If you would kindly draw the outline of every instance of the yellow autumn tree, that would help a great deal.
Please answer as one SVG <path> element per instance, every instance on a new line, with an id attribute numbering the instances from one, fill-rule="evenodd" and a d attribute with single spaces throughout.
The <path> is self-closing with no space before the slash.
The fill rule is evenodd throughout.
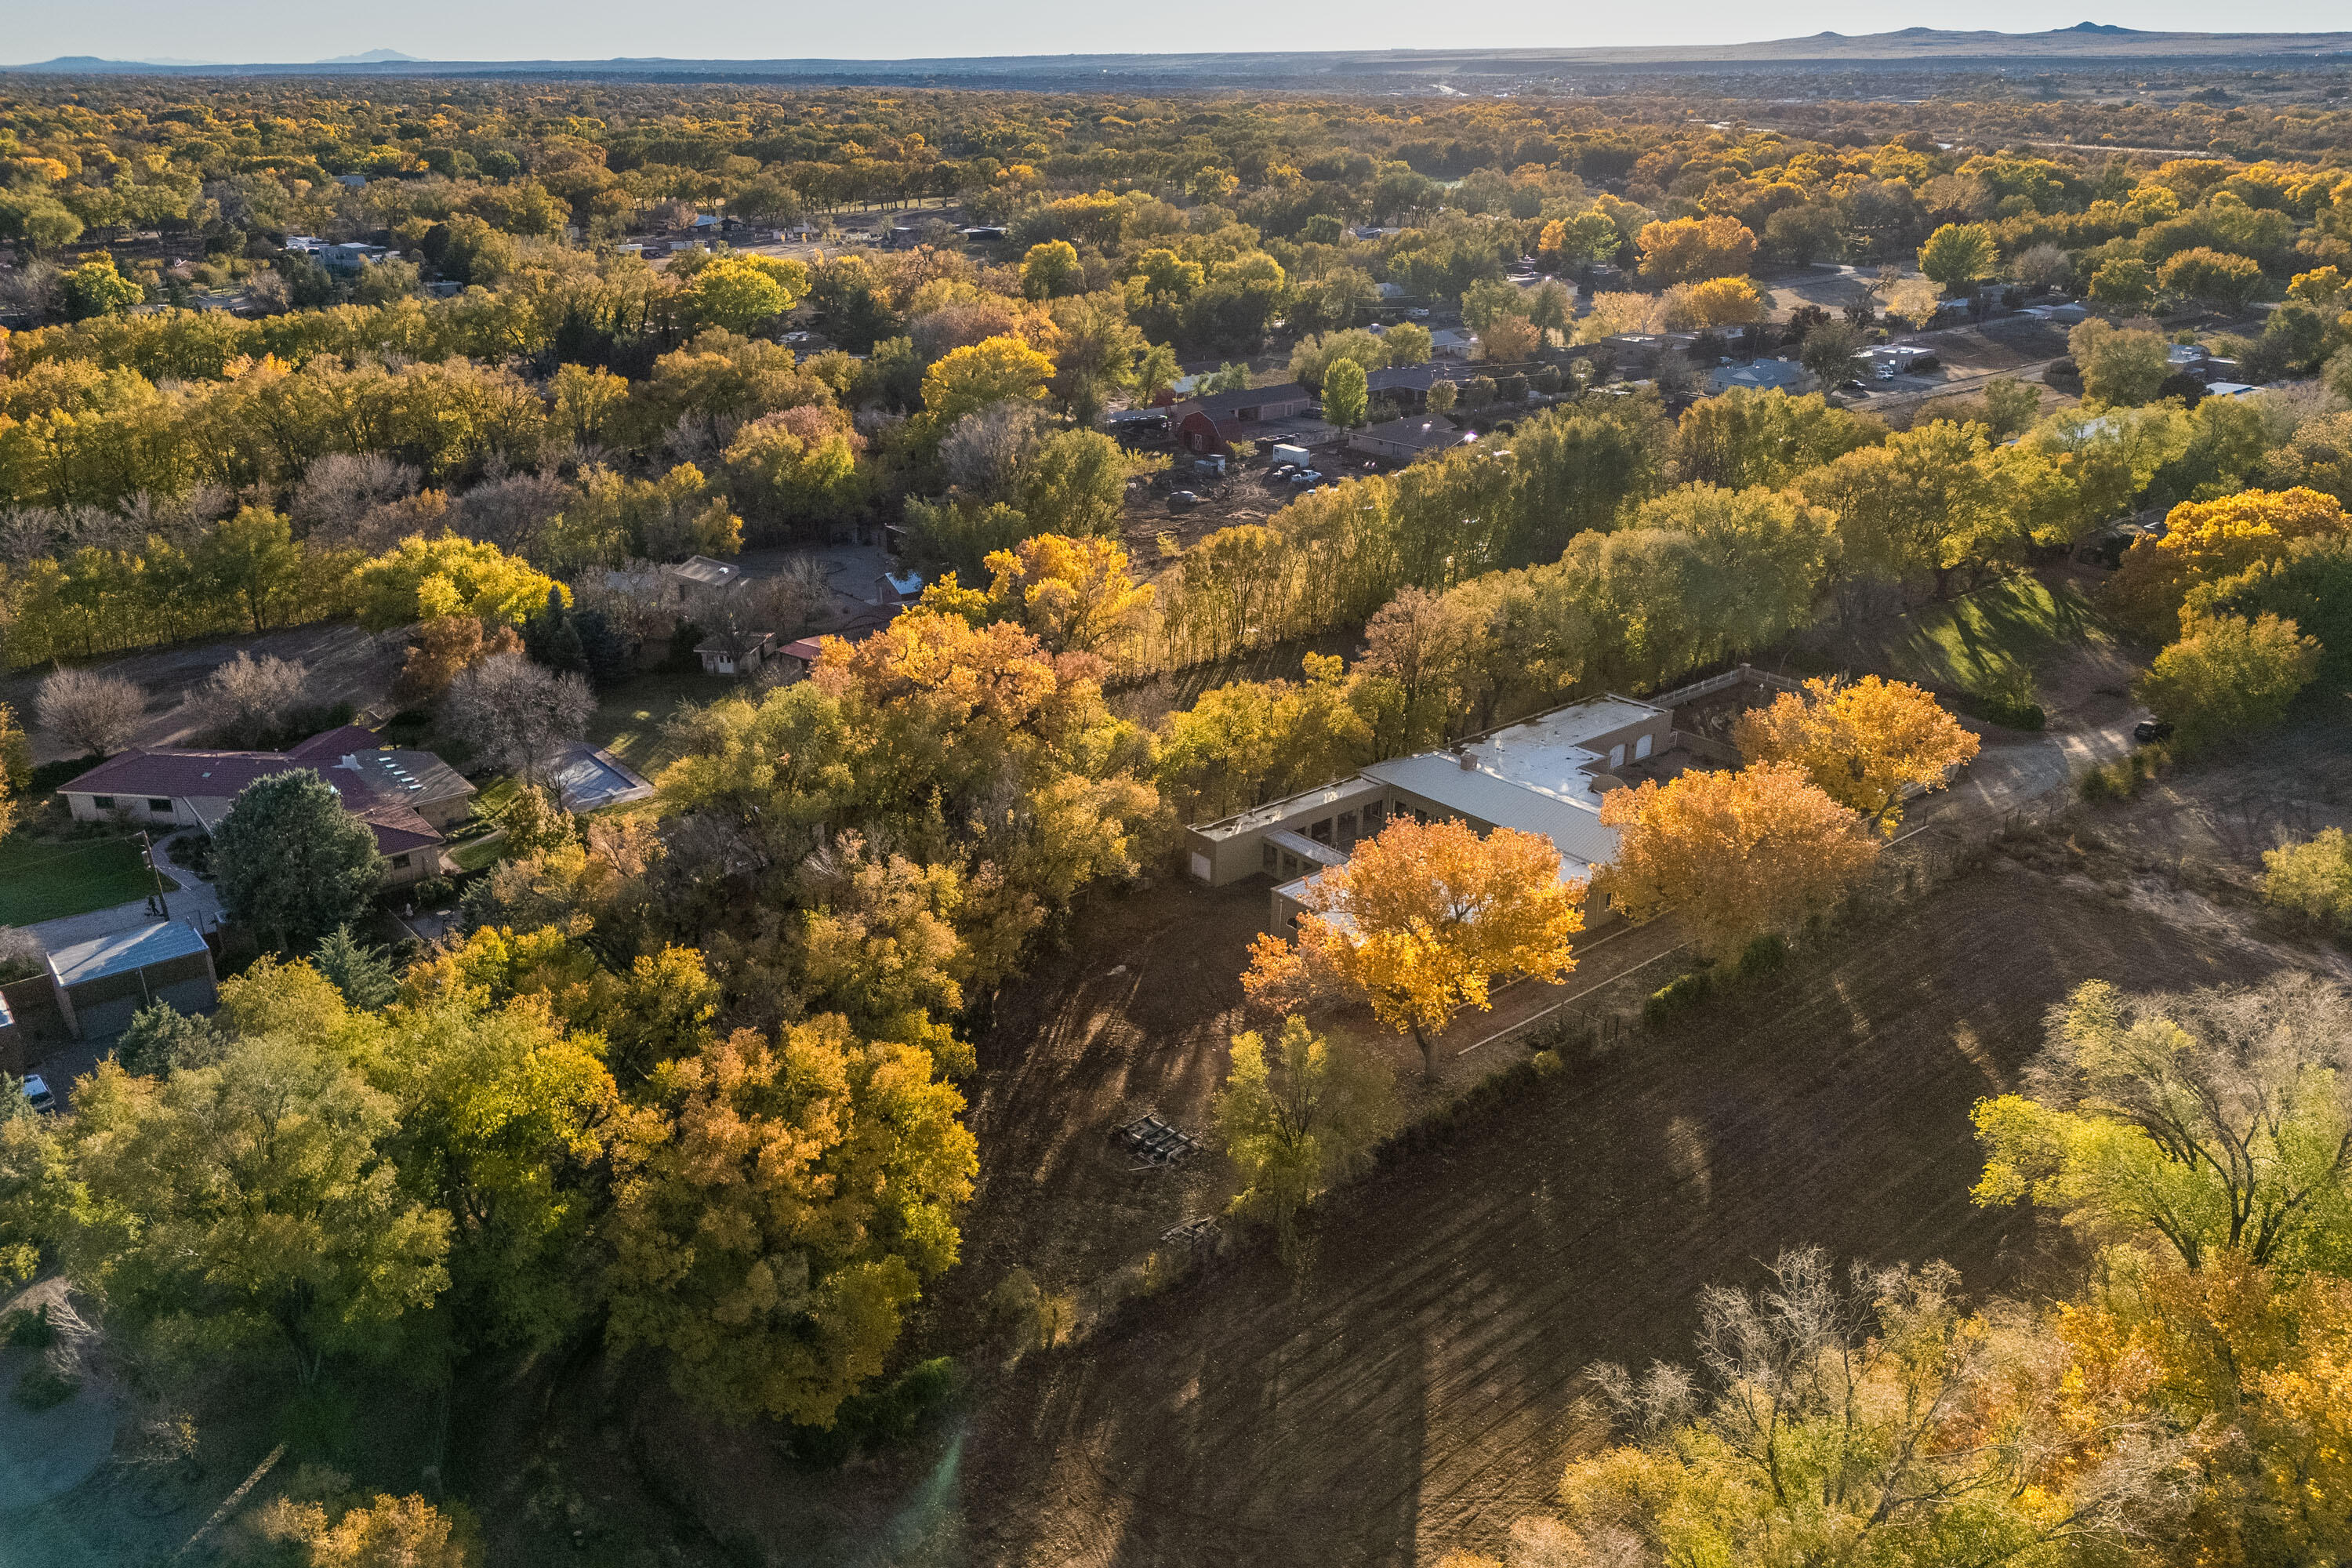
<path id="1" fill-rule="evenodd" d="M 1702 953 L 1717 958 L 1737 955 L 1757 936 L 1795 929 L 1811 915 L 1832 906 L 1874 863 L 1879 845 L 1853 813 L 1813 784 L 1799 764 L 1765 763 L 1737 772 L 1696 772 L 1611 793 L 1604 799 L 1601 821 L 1621 833 L 1616 859 L 1596 872 L 1593 885 L 1629 918 L 1641 922 L 1671 908 Z"/>
<path id="2" fill-rule="evenodd" d="M 1853 684 L 1820 678 L 1807 681 L 1801 693 L 1785 691 L 1770 705 L 1740 715 L 1734 740 L 1748 763 L 1794 763 L 1830 798 L 1864 814 L 1885 837 L 1892 837 L 1902 818 L 1902 794 L 1912 784 L 1927 790 L 1944 787 L 1948 771 L 1976 757 L 1980 743 L 1927 692 L 1915 685 L 1870 675 Z"/>
<path id="3" fill-rule="evenodd" d="M 2193 586 L 2233 575 L 2257 562 L 2284 555 L 2291 540 L 2352 531 L 2352 520 L 2339 499 L 2305 487 L 2281 490 L 2248 490 L 2206 502 L 2183 502 L 2170 510 L 2162 536 L 2140 539 L 2127 551 L 2106 591 L 2118 613 L 2151 637 L 2168 638 L 2175 633 L 2180 608 Z"/>
<path id="4" fill-rule="evenodd" d="M 841 1402 L 880 1370 L 922 1285 L 956 1261 L 955 1208 L 970 1195 L 977 1163 L 972 1135 L 958 1120 L 963 1097 L 935 1077 L 930 1055 L 912 1045 L 859 1040 L 841 1015 L 825 1014 L 788 1028 L 776 1042 L 746 1029 L 654 1069 L 645 1108 L 629 1118 L 613 1147 L 617 1185 L 607 1236 L 612 1248 L 610 1337 L 616 1351 L 644 1344 L 667 1352 L 674 1384 L 703 1406 L 731 1421 L 764 1416 L 829 1427 Z"/>
<path id="5" fill-rule="evenodd" d="M 1544 836 L 1501 828 L 1483 837 L 1458 819 L 1420 824 L 1399 819 L 1374 838 L 1358 844 L 1349 863 L 1325 871 L 1309 888 L 1295 945 L 1269 932 L 1257 938 L 1243 984 L 1254 1002 L 1289 1013 L 1321 995 L 1364 1000 L 1382 1025 L 1415 1037 L 1427 1075 L 1435 1076 L 1434 1034 L 1465 1009 L 1486 1010 L 1495 981 L 1527 976 L 1555 982 L 1574 967 L 1569 940 L 1582 929 L 1583 881 L 1562 879 L 1559 851 Z"/>
<path id="6" fill-rule="evenodd" d="M 1033 402 L 1044 398 L 1055 368 L 1053 360 L 1015 336 L 1001 335 L 954 349 L 924 372 L 921 392 L 924 407 L 938 431 L 943 433 L 965 415 L 1000 402 Z"/>
<path id="7" fill-rule="evenodd" d="M 1129 574 L 1127 551 L 1112 539 L 1042 534 L 1023 541 L 1014 550 L 992 552 L 984 562 L 992 575 L 990 598 L 997 606 L 1019 621 L 1054 652 L 1093 651 L 1117 637 L 1152 601 L 1153 586 L 1137 584 Z"/>

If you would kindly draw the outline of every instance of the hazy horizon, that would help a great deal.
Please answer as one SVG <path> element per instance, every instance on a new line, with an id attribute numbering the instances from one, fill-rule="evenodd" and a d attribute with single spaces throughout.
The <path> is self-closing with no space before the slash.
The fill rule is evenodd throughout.
<path id="1" fill-rule="evenodd" d="M 9 32 L 7 65 L 74 56 L 165 63 L 308 64 L 387 48 L 429 61 L 841 58 L 865 60 L 1110 53 L 1313 52 L 1332 49 L 1563 47 L 1749 43 L 1830 31 L 1860 35 L 1918 26 L 2032 34 L 2089 20 L 2146 31 L 2318 32 L 2347 26 L 2342 7 L 2315 0 L 2268 0 L 2218 16 L 2208 6 L 2162 0 L 2125 9 L 2060 14 L 2018 0 L 1997 0 L 1958 17 L 1893 15 L 1863 0 L 1818 0 L 1762 14 L 1719 0 L 1695 0 L 1670 27 L 1645 11 L 1574 17 L 1517 0 L 1450 21 L 1447 36 L 1432 37 L 1429 8 L 1386 0 L 1285 18 L 1290 26 L 1269 29 L 1263 6 L 1215 0 L 1185 10 L 1181 33 L 1170 30 L 1163 13 L 1128 12 L 1050 0 L 1007 16 L 929 0 L 909 0 L 895 11 L 824 7 L 806 15 L 719 0 L 654 17 L 642 6 L 608 0 L 529 0 L 490 6 L 425 0 L 394 15 L 360 18 L 277 0 L 201 10 L 175 0 L 89 0 L 86 5 L 27 7 Z"/>

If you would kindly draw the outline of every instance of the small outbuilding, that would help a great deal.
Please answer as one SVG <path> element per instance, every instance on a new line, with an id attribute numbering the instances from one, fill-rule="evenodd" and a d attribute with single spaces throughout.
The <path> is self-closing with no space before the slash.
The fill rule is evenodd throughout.
<path id="1" fill-rule="evenodd" d="M 122 1033 L 136 1012 L 158 1001 L 167 1002 L 183 1013 L 206 1012 L 217 1005 L 217 980 L 210 950 L 201 933 L 178 921 L 163 921 L 62 948 L 47 955 L 47 964 L 57 1003 L 69 1034 L 79 1039 L 108 1039 Z"/>

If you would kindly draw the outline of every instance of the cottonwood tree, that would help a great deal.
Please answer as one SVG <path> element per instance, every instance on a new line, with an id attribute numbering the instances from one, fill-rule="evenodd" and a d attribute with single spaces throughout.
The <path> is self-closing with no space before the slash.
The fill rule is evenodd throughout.
<path id="1" fill-rule="evenodd" d="M 472 615 L 455 615 L 426 620 L 418 629 L 418 641 L 410 647 L 390 693 L 395 700 L 412 707 L 437 700 L 462 671 L 488 656 L 521 652 L 521 638 L 514 626 L 501 626 L 488 634 L 480 618 Z"/>
<path id="2" fill-rule="evenodd" d="M 213 1066 L 175 1070 L 163 1079 L 133 1077 L 109 1059 L 79 1084 L 66 1146 L 74 1183 L 73 1210 L 62 1250 L 69 1278 L 105 1306 L 108 1324 L 166 1364 L 191 1370 L 276 1349 L 307 1385 L 332 1354 L 381 1357 L 396 1351 L 398 1321 L 430 1303 L 446 1285 L 447 1216 L 404 1193 L 388 1147 L 396 1129 L 395 1107 L 329 1041 L 275 1032 L 236 1039 Z"/>
<path id="3" fill-rule="evenodd" d="M 484 762 L 499 769 L 520 773 L 527 781 L 539 782 L 564 746 L 583 735 L 596 702 L 588 682 L 577 673 L 551 671 L 517 653 L 499 653 L 469 665 L 456 677 L 444 698 L 444 723 Z"/>
<path id="4" fill-rule="evenodd" d="M 244 788 L 213 834 L 213 863 L 224 908 L 230 916 L 269 940 L 279 952 L 307 946 L 358 917 L 381 883 L 386 866 L 371 828 L 346 809 L 340 795 L 312 769 L 299 768 L 263 777 Z"/>
<path id="5" fill-rule="evenodd" d="M 788 1029 L 774 1042 L 746 1029 L 655 1071 L 646 1109 L 625 1121 L 613 1154 L 619 1176 L 609 1229 L 610 1341 L 617 1351 L 643 1344 L 667 1352 L 674 1384 L 698 1404 L 730 1421 L 762 1416 L 830 1427 L 842 1401 L 879 1372 L 922 1285 L 954 1262 L 959 1245 L 953 1213 L 970 1194 L 976 1163 L 972 1136 L 958 1121 L 962 1096 L 934 1078 L 930 1058 L 916 1047 L 860 1041 L 839 1016 L 824 1015 Z"/>
<path id="6" fill-rule="evenodd" d="M 1232 1038 L 1230 1072 L 1212 1111 L 1242 1189 L 1231 1202 L 1232 1213 L 1271 1222 L 1285 1259 L 1298 1260 L 1297 1216 L 1303 1208 L 1362 1163 L 1394 1121 L 1392 1079 L 1385 1062 L 1355 1046 L 1333 1043 L 1309 1031 L 1302 1017 L 1286 1016 L 1272 1047 L 1254 1030 Z"/>
<path id="7" fill-rule="evenodd" d="M 1653 780 L 1604 796 L 1601 820 L 1621 833 L 1617 856 L 1595 873 L 1593 887 L 1631 920 L 1643 922 L 1670 909 L 1702 953 L 1714 959 L 1737 956 L 1759 935 L 1789 931 L 1832 906 L 1874 864 L 1879 846 L 1853 814 L 1812 784 L 1801 766 L 1764 763 L 1738 772 L 1687 772 L 1663 784 Z"/>
<path id="8" fill-rule="evenodd" d="M 330 1507 L 326 1503 L 278 1498 L 259 1511 L 255 1526 L 263 1540 L 298 1552 L 308 1568 L 472 1568 L 485 1561 L 471 1515 L 460 1506 L 445 1514 L 419 1493 L 400 1497 L 379 1493 L 371 1501 Z"/>
<path id="9" fill-rule="evenodd" d="M 2186 621 L 2179 639 L 2163 648 L 2134 688 L 2136 697 L 2177 726 L 2176 745 L 2190 755 L 2282 721 L 2292 700 L 2318 674 L 2323 652 L 2317 640 L 2302 635 L 2294 622 L 2266 613 L 2255 617 L 2221 616 Z"/>
<path id="10" fill-rule="evenodd" d="M 1583 882 L 1562 879 L 1559 854 L 1547 837 L 1505 828 L 1483 837 L 1457 819 L 1422 824 L 1402 818 L 1356 847 L 1347 864 L 1328 869 L 1307 889 L 1295 943 L 1267 932 L 1256 938 L 1243 984 L 1254 1002 L 1287 1013 L 1320 996 L 1361 999 L 1382 1025 L 1415 1037 L 1427 1077 L 1436 1076 L 1434 1035 L 1465 1009 L 1486 1010 L 1494 983 L 1525 976 L 1553 983 L 1575 967 L 1569 940 L 1582 929 Z"/>
<path id="11" fill-rule="evenodd" d="M 2341 828 L 2326 828 L 2304 843 L 2284 845 L 2264 853 L 2263 898 L 2273 907 L 2291 910 L 2322 926 L 2340 930 L 2352 929 L 2352 841 Z"/>
<path id="12" fill-rule="evenodd" d="M 1657 1363 L 1639 1377 L 1608 1363 L 1587 1369 L 1599 1401 L 1629 1440 L 1569 1465 L 1559 1488 L 1563 1516 L 1523 1531 L 1511 1562 L 1571 1568 L 1632 1563 L 1742 1563 L 1785 1568 L 1828 1563 L 1932 1564 L 1953 1568 L 2101 1560 L 2121 1553 L 2172 1512 L 2188 1479 L 2185 1442 L 2143 1436 L 2125 1398 L 2078 1373 L 2076 1355 L 2048 1327 L 2018 1310 L 1964 1310 L 1957 1272 L 1945 1264 L 1855 1271 L 1843 1289 L 1819 1247 L 1781 1253 L 1763 1290 L 1711 1287 L 1701 1294 L 1698 1369 Z"/>
<path id="13" fill-rule="evenodd" d="M 234 659 L 220 666 L 187 693 L 186 703 L 207 730 L 232 747 L 255 748 L 279 738 L 292 715 L 304 703 L 310 672 L 302 662 L 267 656 L 257 660 L 241 649 Z"/>
<path id="14" fill-rule="evenodd" d="M 2310 975 L 2284 975 L 2255 986 L 2132 996 L 2104 982 L 2088 982 L 2049 1015 L 2047 1047 L 2028 1072 L 2024 1092 L 1981 1100 L 1973 1113 L 1988 1165 L 1974 1196 L 1987 1206 L 2030 1200 L 2101 1242 L 2158 1242 L 2194 1269 L 2224 1252 L 2241 1252 L 2253 1264 L 2344 1271 L 2352 1265 L 2352 1006 L 2341 987 Z"/>
<path id="15" fill-rule="evenodd" d="M 1735 741 L 1748 762 L 1797 764 L 1831 798 L 1863 814 L 1890 839 L 1902 820 L 1902 794 L 1910 786 L 1931 790 L 1945 787 L 1949 771 L 1976 757 L 1980 743 L 1927 692 L 1913 685 L 1871 675 L 1851 683 L 1824 679 L 1808 679 L 1801 693 L 1784 692 L 1770 705 L 1741 713 L 1735 728 Z"/>
<path id="16" fill-rule="evenodd" d="M 38 724 L 59 740 L 94 756 L 110 755 L 129 744 L 145 711 L 145 696 L 141 688 L 130 680 L 81 669 L 58 669 L 44 679 L 35 701 Z"/>

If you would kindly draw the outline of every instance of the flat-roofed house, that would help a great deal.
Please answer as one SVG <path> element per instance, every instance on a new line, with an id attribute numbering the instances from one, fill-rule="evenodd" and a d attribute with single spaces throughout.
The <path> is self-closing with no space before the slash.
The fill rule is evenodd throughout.
<path id="1" fill-rule="evenodd" d="M 217 982 L 210 951 L 204 938 L 188 925 L 166 921 L 65 947 L 48 954 L 47 962 L 57 1003 L 68 1031 L 78 1039 L 104 1039 L 122 1033 L 133 1014 L 160 1000 L 188 1015 L 208 1011 L 217 1005 Z"/>
<path id="2" fill-rule="evenodd" d="M 1618 834 L 1600 822 L 1601 797 L 1619 785 L 1618 771 L 1673 747 L 1672 711 L 1613 695 L 1563 707 L 1446 748 L 1371 764 L 1353 777 L 1187 830 L 1188 869 L 1196 879 L 1215 887 L 1262 875 L 1273 883 L 1268 929 L 1286 932 L 1305 908 L 1310 883 L 1327 868 L 1345 864 L 1355 843 L 1376 835 L 1397 816 L 1462 820 L 1483 833 L 1505 826 L 1549 837 L 1560 854 L 1563 878 L 1584 879 L 1615 855 Z M 1605 910 L 1588 902 L 1588 928 L 1610 919 Z"/>

